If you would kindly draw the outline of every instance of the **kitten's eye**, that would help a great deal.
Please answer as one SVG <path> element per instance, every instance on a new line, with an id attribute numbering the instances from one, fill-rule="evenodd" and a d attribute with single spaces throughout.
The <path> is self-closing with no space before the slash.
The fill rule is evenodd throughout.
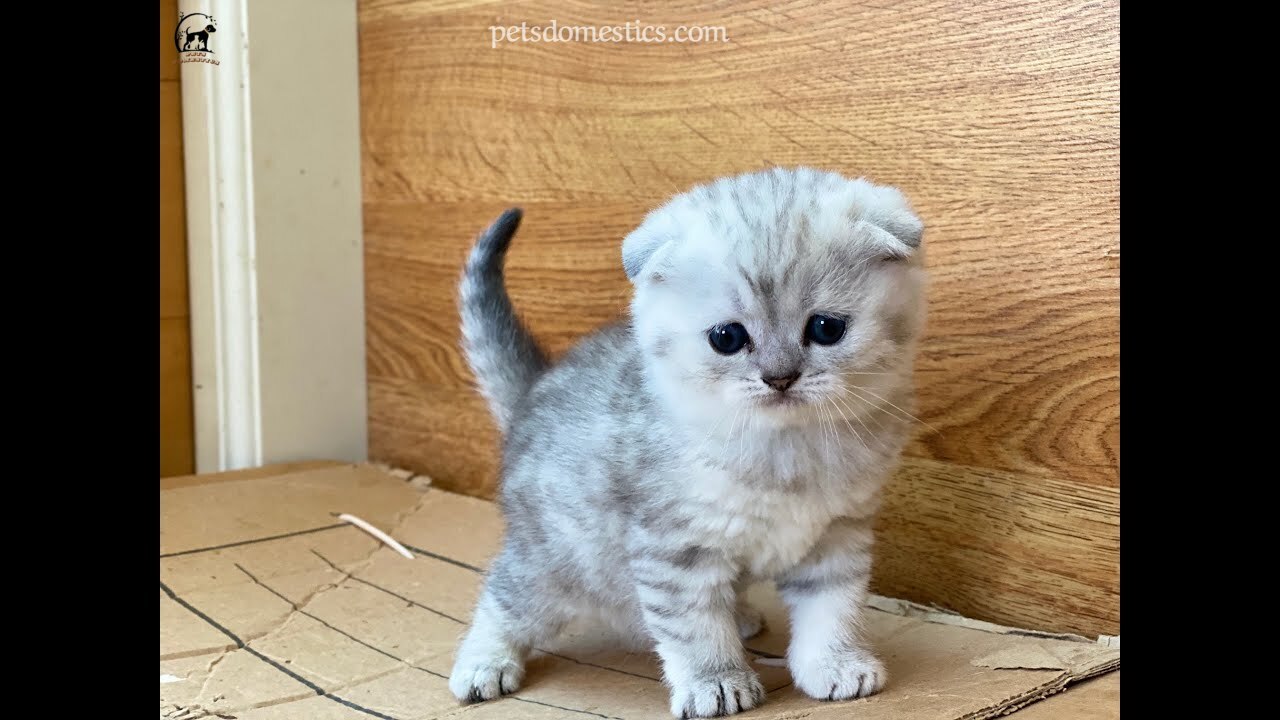
<path id="1" fill-rule="evenodd" d="M 844 335 L 846 328 L 846 322 L 842 319 L 824 315 L 814 315 L 809 319 L 805 331 L 805 338 L 821 345 L 832 345 L 839 341 Z"/>
<path id="2" fill-rule="evenodd" d="M 712 328 L 709 332 L 709 341 L 714 350 L 722 354 L 731 355 L 736 353 L 748 344 L 750 337 L 744 326 L 739 323 L 730 323 Z"/>

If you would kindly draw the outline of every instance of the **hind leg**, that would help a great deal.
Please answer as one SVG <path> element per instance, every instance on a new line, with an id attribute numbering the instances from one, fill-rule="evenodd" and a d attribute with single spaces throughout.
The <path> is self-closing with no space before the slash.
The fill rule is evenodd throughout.
<path id="1" fill-rule="evenodd" d="M 734 584 L 736 597 L 735 618 L 740 638 L 744 641 L 757 635 L 767 629 L 767 624 L 762 613 L 747 601 L 745 593 L 752 583 L 743 578 Z"/>
<path id="2" fill-rule="evenodd" d="M 523 678 L 525 660 L 531 648 L 555 637 L 568 619 L 565 610 L 567 604 L 554 596 L 544 583 L 533 577 L 525 577 L 505 552 L 496 559 L 487 579 L 473 616 L 471 625 L 458 649 L 449 681 L 449 688 L 459 700 L 470 703 L 493 699 L 517 690 Z"/>
<path id="3" fill-rule="evenodd" d="M 767 628 L 763 614 L 756 608 L 740 598 L 737 603 L 735 614 L 739 636 L 743 641 L 757 636 Z"/>

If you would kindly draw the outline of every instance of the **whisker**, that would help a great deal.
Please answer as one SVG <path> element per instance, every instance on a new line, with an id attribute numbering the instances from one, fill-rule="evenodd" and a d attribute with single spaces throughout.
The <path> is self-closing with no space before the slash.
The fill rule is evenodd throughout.
<path id="1" fill-rule="evenodd" d="M 842 443 L 835 420 L 835 417 L 828 407 L 827 414 L 831 431 L 831 435 L 833 444 L 837 453 L 841 450 Z"/>
<path id="2" fill-rule="evenodd" d="M 929 424 L 899 407 L 890 401 L 867 389 L 860 386 L 852 386 L 846 389 L 852 390 L 855 389 L 859 391 L 864 392 L 882 401 L 905 415 L 906 417 L 918 422 L 935 433 L 941 435 L 941 432 Z"/>
<path id="3" fill-rule="evenodd" d="M 870 408 L 881 412 L 896 420 L 907 422 L 911 420 L 892 411 L 880 403 L 871 400 L 855 392 L 853 388 L 847 387 L 841 389 L 844 397 L 851 399 L 855 399 Z M 870 417 L 874 420 L 882 430 L 884 426 L 873 413 Z"/>
<path id="4" fill-rule="evenodd" d="M 834 421 L 824 404 L 817 406 L 824 412 L 820 417 L 820 424 L 822 428 L 827 457 L 830 459 L 834 457 L 832 447 L 832 439 L 836 437 L 834 429 Z M 829 423 L 831 428 L 829 435 L 827 425 Z M 838 446 L 838 438 L 836 443 Z"/>
<path id="5" fill-rule="evenodd" d="M 698 457 L 703 449 L 714 433 L 723 423 L 724 420 L 727 416 L 727 414 L 721 414 L 717 420 L 708 431 L 696 449 L 693 455 L 694 459 Z"/>
<path id="6" fill-rule="evenodd" d="M 739 406 L 735 412 L 727 435 L 725 441 L 722 445 L 721 453 L 719 455 L 719 459 L 722 465 L 729 464 L 725 456 L 728 451 L 728 442 L 732 437 L 736 428 L 739 415 L 743 412 L 743 407 Z"/>
<path id="7" fill-rule="evenodd" d="M 874 434 L 856 411 L 837 396 L 832 396 L 833 405 L 839 410 L 841 406 L 848 410 L 870 436 L 875 438 Z M 854 429 L 854 433 L 861 441 L 861 437 Z M 865 441 L 863 441 L 864 447 L 869 447 Z M 848 420 L 846 417 L 846 422 L 848 425 Z M 840 415 L 844 416 L 843 411 Z M 853 430 L 852 425 L 849 429 Z"/>
<path id="8" fill-rule="evenodd" d="M 860 396 L 853 395 L 846 391 L 843 396 L 846 399 L 856 399 L 874 410 L 882 409 L 879 406 L 871 402 Z M 870 414 L 869 418 L 873 423 L 877 425 L 877 429 L 883 431 L 886 429 L 884 425 L 875 414 Z M 861 421 L 863 420 L 860 414 L 855 413 L 855 415 Z M 865 422 L 863 424 L 865 428 Z"/>
<path id="9" fill-rule="evenodd" d="M 846 424 L 846 425 L 864 447 L 865 448 L 870 449 L 866 442 L 858 432 L 853 427 L 848 418 L 840 407 L 833 402 L 830 405 L 837 410 L 840 414 Z M 834 400 L 834 395 L 832 399 Z"/>

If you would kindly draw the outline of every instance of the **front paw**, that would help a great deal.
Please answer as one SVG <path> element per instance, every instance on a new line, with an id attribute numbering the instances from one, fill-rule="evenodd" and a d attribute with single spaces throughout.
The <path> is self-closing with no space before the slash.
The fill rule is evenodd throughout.
<path id="1" fill-rule="evenodd" d="M 681 719 L 726 716 L 754 708 L 764 700 L 764 689 L 755 673 L 748 669 L 732 669 L 726 671 L 698 676 L 687 682 L 675 682 L 671 696 L 671 711 L 674 716 Z"/>
<path id="2" fill-rule="evenodd" d="M 791 671 L 796 686 L 809 696 L 821 700 L 845 700 L 866 697 L 880 691 L 887 680 L 887 674 L 882 663 L 865 651 L 856 650 L 828 654 L 811 660 L 798 659 L 792 663 Z"/>
<path id="3" fill-rule="evenodd" d="M 517 690 L 523 677 L 523 666 L 514 659 L 497 657 L 470 661 L 461 661 L 456 664 L 449 679 L 449 688 L 458 699 L 466 704 L 491 700 Z"/>

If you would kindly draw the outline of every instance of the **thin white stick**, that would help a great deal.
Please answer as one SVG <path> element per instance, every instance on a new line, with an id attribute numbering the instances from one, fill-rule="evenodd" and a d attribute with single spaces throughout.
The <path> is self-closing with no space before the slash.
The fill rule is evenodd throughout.
<path id="1" fill-rule="evenodd" d="M 385 533 L 361 519 L 352 515 L 343 513 L 337 515 L 338 519 L 352 524 L 363 530 L 387 545 L 406 558 L 411 560 L 415 557 L 402 545 Z"/>

